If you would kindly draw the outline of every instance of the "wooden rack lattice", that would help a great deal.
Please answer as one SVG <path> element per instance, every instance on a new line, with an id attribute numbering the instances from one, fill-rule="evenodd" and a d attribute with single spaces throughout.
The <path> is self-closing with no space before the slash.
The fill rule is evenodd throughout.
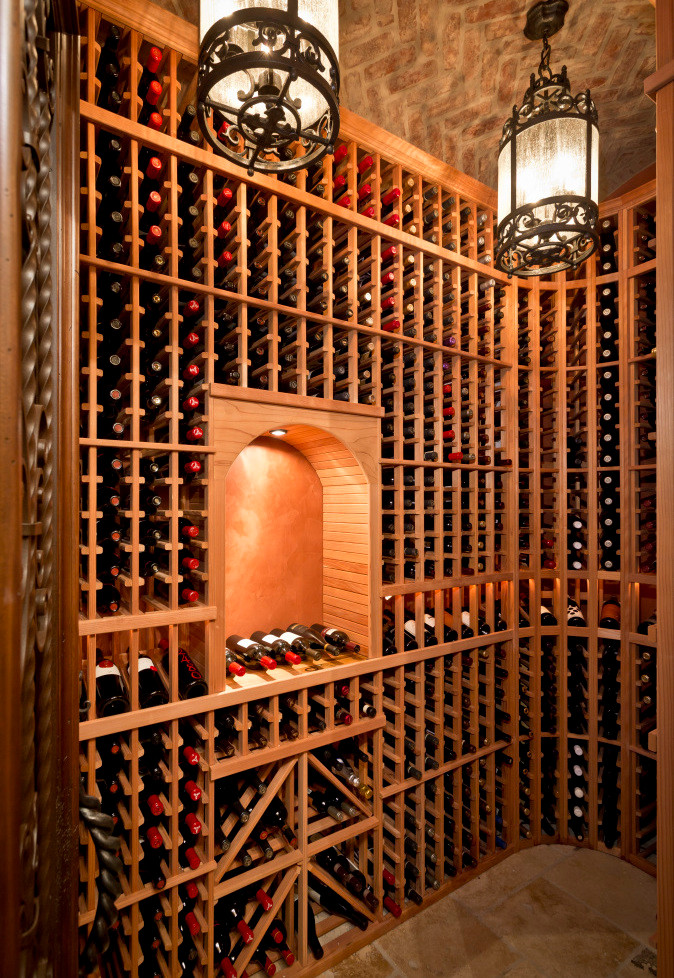
<path id="1" fill-rule="evenodd" d="M 126 5 L 123 23 L 110 4 L 82 6 L 81 145 L 81 635 L 83 671 L 92 706 L 81 728 L 81 765 L 88 789 L 120 814 L 124 872 L 121 918 L 104 971 L 137 975 L 155 959 L 163 977 L 181 975 L 186 882 L 194 881 L 196 976 L 217 974 L 213 937 L 217 900 L 262 879 L 275 903 L 255 924 L 255 942 L 237 957 L 239 975 L 274 915 L 284 918 L 296 958 L 287 975 L 315 975 L 397 922 L 383 903 L 387 894 L 403 908 L 401 920 L 418 911 L 409 888 L 426 904 L 526 845 L 563 841 L 605 848 L 655 872 L 655 755 L 648 742 L 655 682 L 655 638 L 635 631 L 656 604 L 650 503 L 655 479 L 651 408 L 655 361 L 647 328 L 655 267 L 653 185 L 601 209 L 616 244 L 572 276 L 525 283 L 493 272 L 494 193 L 345 112 L 337 155 L 291 181 L 252 177 L 176 135 L 185 108 L 195 97 L 194 29 L 146 3 Z M 224 386 L 248 403 L 294 403 L 319 414 L 327 407 L 381 419 L 381 530 L 366 556 L 384 626 L 384 646 L 316 668 L 277 669 L 275 681 L 223 679 L 224 650 L 212 580 L 213 398 Z M 145 910 L 156 895 L 142 861 L 149 729 L 162 724 L 164 917 L 155 930 Z M 324 912 L 317 922 L 326 956 L 317 962 L 306 944 L 309 870 L 366 916 L 366 931 Z M 96 649 L 113 658 L 127 678 L 132 711 L 116 716 L 96 716 Z M 322 869 L 316 856 L 332 845 L 340 845 L 370 880 L 379 906 L 372 911 Z M 616 465 L 598 468 L 597 416 L 607 365 L 616 380 L 620 439 Z M 598 477 L 618 475 L 620 570 L 601 570 L 600 521 L 611 507 L 597 502 Z M 97 65 L 111 22 L 124 29 L 119 49 L 124 97 L 118 112 L 101 107 Z M 140 124 L 137 87 L 150 44 L 162 46 L 160 132 Z M 105 131 L 120 141 L 122 249 L 111 255 L 103 143 Z M 298 842 L 275 842 L 269 863 L 251 832 L 274 797 L 284 800 Z M 253 768 L 269 784 L 243 827 L 218 814 L 224 785 L 248 803 L 255 793 L 241 777 Z M 100 607 L 111 520 L 120 532 L 120 611 L 107 615 Z M 80 921 L 83 935 L 94 916 L 97 868 L 92 844 L 83 837 L 80 858 Z M 170 692 L 167 705 L 140 708 L 138 653 L 152 655 Z M 353 736 L 353 764 L 372 797 L 359 794 L 331 771 L 323 749 Z M 189 702 L 178 694 L 178 647 L 186 647 L 210 683 L 208 696 Z M 149 269 L 143 205 L 151 186 L 159 191 L 163 265 Z M 600 362 L 601 289 L 613 287 L 618 359 Z M 305 801 L 316 779 L 339 791 L 353 812 L 341 823 Z M 183 837 L 188 776 L 203 792 L 194 806 L 203 828 L 191 864 Z M 567 568 L 567 517 L 582 514 L 580 569 Z M 614 596 L 623 607 L 619 631 L 599 627 L 600 607 Z M 615 828 L 604 808 L 613 770 L 618 779 Z M 587 790 L 575 799 L 569 753 L 580 761 Z M 567 595 L 580 604 L 587 626 L 567 626 Z M 113 735 L 121 747 L 112 795 L 107 752 Z M 199 762 L 190 775 L 181 752 L 186 740 L 199 746 Z M 603 710 L 603 691 L 619 685 L 618 716 Z M 217 732 L 225 710 L 235 728 L 226 751 Z M 161 566 L 148 576 L 148 532 L 161 530 L 152 556 Z M 142 179 L 152 155 L 162 162 L 156 185 Z M 197 540 L 184 537 L 182 519 L 200 528 Z M 349 728 L 339 722 L 344 701 L 356 720 Z M 186 552 L 199 559 L 199 570 L 184 569 Z M 615 256 L 615 271 L 597 267 L 606 255 Z M 205 433 L 196 444 L 185 439 L 196 425 Z M 395 875 L 393 890 L 384 890 L 383 870 Z M 198 591 L 198 601 L 183 603 L 183 589 Z M 558 624 L 541 624 L 542 604 Z M 147 466 L 154 459 L 162 470 L 153 480 Z M 568 463 L 569 437 L 579 464 Z"/>

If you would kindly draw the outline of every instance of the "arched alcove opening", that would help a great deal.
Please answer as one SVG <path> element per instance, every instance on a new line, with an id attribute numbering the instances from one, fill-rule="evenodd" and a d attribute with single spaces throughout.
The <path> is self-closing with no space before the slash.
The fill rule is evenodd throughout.
<path id="1" fill-rule="evenodd" d="M 212 604 L 216 604 L 217 616 L 211 645 L 209 674 L 217 689 L 225 685 L 223 649 L 228 634 L 247 635 L 257 629 L 285 628 L 291 621 L 320 621 L 348 632 L 366 656 L 378 654 L 380 625 L 377 613 L 380 552 L 380 511 L 379 424 L 377 415 L 325 410 L 318 419 L 314 402 L 307 408 L 298 401 L 256 404 L 225 394 L 213 398 L 214 464 L 210 518 Z M 269 432 L 281 428 L 285 434 L 275 438 Z"/>

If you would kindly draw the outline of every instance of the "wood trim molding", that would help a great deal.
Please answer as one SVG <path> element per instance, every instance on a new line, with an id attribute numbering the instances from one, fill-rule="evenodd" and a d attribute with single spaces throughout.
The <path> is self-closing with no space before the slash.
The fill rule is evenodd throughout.
<path id="1" fill-rule="evenodd" d="M 79 454 L 77 449 L 79 429 L 79 317 L 79 238 L 77 232 L 79 216 L 79 35 L 70 32 L 56 35 L 53 40 L 56 92 L 53 137 L 54 178 L 52 184 L 54 224 L 55 327 L 54 359 L 56 418 L 56 481 L 55 504 L 57 526 L 56 579 L 59 583 L 58 602 L 55 612 L 55 657 L 58 673 L 55 685 L 60 694 L 53 707 L 58 757 L 56 765 L 58 808 L 64 814 L 57 821 L 59 835 L 55 847 L 58 857 L 58 877 L 62 883 L 58 891 L 59 951 L 54 960 L 56 978 L 69 978 L 77 972 L 77 874 L 79 803 L 77 787 L 79 778 L 78 702 L 79 647 L 77 613 L 79 580 L 78 556 L 79 514 L 77 495 L 72 490 L 79 478 Z"/>
<path id="2" fill-rule="evenodd" d="M 657 74 L 668 75 L 669 81 L 657 89 L 656 101 L 657 213 L 657 376 L 656 417 L 657 441 L 657 527 L 658 659 L 657 692 L 658 751 L 657 808 L 658 840 L 657 872 L 658 890 L 658 970 L 663 975 L 674 975 L 674 558 L 674 450 L 674 265 L 674 73 L 669 72 L 674 62 L 674 2 L 660 0 L 656 9 L 656 38 Z"/>
<path id="3" fill-rule="evenodd" d="M 5 799 L 0 806 L 0 862 L 3 868 L 3 911 L 0 917 L 0 941 L 6 974 L 19 975 L 20 885 L 20 812 L 15 800 L 21 789 L 21 757 L 17 747 L 17 734 L 20 729 L 21 679 L 20 633 L 21 595 L 21 445 L 20 424 L 21 384 L 21 135 L 23 131 L 21 55 L 22 51 L 22 6 L 19 0 L 0 4 L 0 290 L 3 298 L 3 313 L 0 317 L 0 414 L 3 418 L 0 442 L 5 462 L 0 487 L 0 507 L 4 520 L 3 541 L 0 550 L 0 749 L 0 775 Z"/>

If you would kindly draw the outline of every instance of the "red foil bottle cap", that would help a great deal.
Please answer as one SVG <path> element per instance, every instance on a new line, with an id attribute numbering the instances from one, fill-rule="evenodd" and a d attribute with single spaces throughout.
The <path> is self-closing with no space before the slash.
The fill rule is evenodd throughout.
<path id="1" fill-rule="evenodd" d="M 395 245 L 391 245 L 384 250 L 381 255 L 381 260 L 384 261 L 389 258 L 397 256 L 398 250 Z"/>
<path id="2" fill-rule="evenodd" d="M 291 966 L 295 961 L 295 956 L 290 949 L 286 948 L 284 949 L 280 949 L 280 953 L 284 960 L 287 966 Z"/>
<path id="3" fill-rule="evenodd" d="M 196 917 L 192 911 L 189 911 L 184 918 L 189 930 L 191 935 L 195 936 L 199 933 L 201 929 Z"/>
<path id="4" fill-rule="evenodd" d="M 389 296 L 382 300 L 382 310 L 387 310 L 393 308 L 395 305 L 395 297 Z"/>
<path id="5" fill-rule="evenodd" d="M 219 238 L 225 238 L 229 233 L 232 229 L 232 225 L 227 220 L 222 221 L 217 230 L 217 234 Z"/>
<path id="6" fill-rule="evenodd" d="M 196 426 L 191 429 L 187 431 L 186 436 L 187 440 L 191 442 L 195 442 L 200 440 L 204 437 L 204 432 L 202 428 L 198 426 Z"/>
<path id="7" fill-rule="evenodd" d="M 148 807 L 153 815 L 158 816 L 164 813 L 164 807 L 162 802 L 158 795 L 154 794 L 148 797 L 147 801 Z"/>
<path id="8" fill-rule="evenodd" d="M 182 313 L 183 317 L 193 317 L 197 315 L 200 311 L 200 303 L 196 299 L 192 299 L 187 302 L 183 308 Z"/>
<path id="9" fill-rule="evenodd" d="M 159 158 L 153 155 L 150 159 L 145 172 L 147 177 L 151 179 L 157 179 L 161 173 L 163 164 Z"/>
<path id="10" fill-rule="evenodd" d="M 270 935 L 276 944 L 279 944 L 283 942 L 283 935 L 281 931 L 277 928 L 273 928 L 270 933 Z"/>
<path id="11" fill-rule="evenodd" d="M 163 119 L 160 113 L 154 110 L 150 115 L 147 123 L 148 127 L 156 131 L 162 130 L 163 123 Z"/>
<path id="12" fill-rule="evenodd" d="M 200 338 L 196 332 L 192 331 L 187 334 L 183 339 L 182 343 L 183 347 L 190 348 L 199 344 Z M 195 398 L 189 398 L 186 400 L 197 400 L 197 406 L 199 401 Z"/>
<path id="13" fill-rule="evenodd" d="M 264 970 L 267 975 L 271 978 L 276 972 L 276 967 L 269 957 L 266 957 L 265 961 Z"/>
<path id="14" fill-rule="evenodd" d="M 349 195 L 343 195 L 340 199 L 336 201 L 337 204 L 345 208 L 351 208 L 351 199 Z"/>
<path id="15" fill-rule="evenodd" d="M 358 169 L 361 174 L 365 172 L 373 165 L 373 161 L 372 157 L 368 155 L 362 159 L 358 165 Z"/>
<path id="16" fill-rule="evenodd" d="M 184 380 L 191 380 L 195 379 L 199 376 L 200 372 L 200 367 L 196 364 L 189 364 L 184 370 L 182 375 Z"/>
<path id="17" fill-rule="evenodd" d="M 398 214 L 395 213 L 388 216 L 384 221 L 385 224 L 392 227 L 399 227 L 400 222 L 400 218 Z"/>
<path id="18" fill-rule="evenodd" d="M 200 563 L 198 559 L 193 557 L 187 557 L 182 559 L 182 566 L 189 570 L 194 570 L 198 569 Z"/>
<path id="19" fill-rule="evenodd" d="M 391 913 L 395 918 L 400 917 L 402 912 L 400 906 L 388 896 L 385 896 L 383 900 L 384 905 Z"/>
<path id="20" fill-rule="evenodd" d="M 293 652 L 285 652 L 285 661 L 292 665 L 297 665 L 302 661 L 300 656 Z"/>
<path id="21" fill-rule="evenodd" d="M 152 46 L 150 50 L 146 63 L 146 67 L 151 73 L 156 73 L 162 59 L 163 54 L 162 50 L 155 46 Z"/>
<path id="22" fill-rule="evenodd" d="M 222 267 L 232 262 L 233 258 L 232 254 L 227 250 L 223 250 L 218 258 L 218 266 Z"/>
<path id="23" fill-rule="evenodd" d="M 219 192 L 217 199 L 217 206 L 224 207 L 228 202 L 232 200 L 233 195 L 231 189 L 226 187 Z"/>
<path id="24" fill-rule="evenodd" d="M 401 194 L 400 188 L 394 187 L 382 196 L 382 203 L 385 205 L 391 204 L 394 201 L 400 198 Z"/>
<path id="25" fill-rule="evenodd" d="M 192 747 L 188 745 L 183 747 L 183 756 L 187 763 L 193 766 L 198 766 L 199 760 L 199 756 L 196 750 Z"/>
<path id="26" fill-rule="evenodd" d="M 201 863 L 200 858 L 196 851 L 193 847 L 189 847 L 189 848 L 185 850 L 185 856 L 191 869 L 197 869 Z"/>
<path id="27" fill-rule="evenodd" d="M 372 191 L 371 184 L 365 183 L 361 185 L 358 191 L 358 196 L 359 200 L 363 200 L 366 197 L 370 196 Z"/>
<path id="28" fill-rule="evenodd" d="M 147 102 L 152 105 L 156 105 L 162 93 L 162 85 L 157 81 L 155 80 L 150 83 L 145 97 Z"/>
<path id="29" fill-rule="evenodd" d="M 184 472 L 191 474 L 195 474 L 199 473 L 203 469 L 201 464 L 198 460 L 194 459 L 187 462 L 184 466 Z M 196 533 L 193 532 L 188 534 L 189 536 L 194 537 L 198 536 L 198 528 Z"/>
<path id="30" fill-rule="evenodd" d="M 222 140 L 226 133 L 230 125 L 225 119 L 221 125 L 218 131 L 217 136 L 218 139 Z"/>
<path id="31" fill-rule="evenodd" d="M 193 411 L 198 408 L 200 403 L 198 398 L 194 396 L 190 396 L 183 401 L 182 406 L 185 411 Z M 195 336 L 198 334 L 187 334 L 190 336 Z M 198 335 L 197 338 L 198 341 Z"/>
<path id="32" fill-rule="evenodd" d="M 156 225 L 152 225 L 149 229 L 146 236 L 146 240 L 147 244 L 152 245 L 157 245 L 161 241 L 162 235 L 161 229 Z"/>
<path id="33" fill-rule="evenodd" d="M 199 528 L 195 526 L 192 525 L 188 526 L 184 526 L 182 529 L 182 535 L 191 538 L 197 538 L 199 534 Z M 193 463 L 187 463 L 188 466 Z M 200 468 L 200 462 L 199 465 Z M 167 645 L 168 648 L 168 642 Z"/>
<path id="34" fill-rule="evenodd" d="M 256 898 L 263 909 L 263 910 L 267 911 L 271 909 L 273 905 L 273 902 L 269 895 L 261 887 L 256 893 Z"/>
<path id="35" fill-rule="evenodd" d="M 234 662 L 228 663 L 228 671 L 233 675 L 241 677 L 241 676 L 245 675 L 246 671 L 245 667 L 241 664 Z"/>
<path id="36" fill-rule="evenodd" d="M 149 211 L 154 212 L 157 210 L 161 203 L 161 198 L 160 194 L 156 191 L 151 191 L 148 197 L 145 205 L 145 209 Z"/>
<path id="37" fill-rule="evenodd" d="M 220 963 L 221 970 L 227 978 L 237 978 L 237 974 L 231 962 L 228 958 L 224 958 Z"/>
<path id="38" fill-rule="evenodd" d="M 152 848 L 157 849 L 162 846 L 162 839 L 161 835 L 159 831 L 156 827 L 150 827 L 146 833 L 146 837 Z"/>
<path id="39" fill-rule="evenodd" d="M 274 670 L 277 666 L 277 662 L 272 658 L 262 655 L 259 661 L 264 668 L 268 670 Z"/>
<path id="40" fill-rule="evenodd" d="M 360 215 L 366 216 L 370 218 L 374 218 L 376 213 L 373 204 L 364 209 L 360 211 Z"/>
<path id="41" fill-rule="evenodd" d="M 159 640 L 158 647 L 164 650 L 168 650 L 169 646 L 169 642 L 167 638 L 163 638 Z"/>
<path id="42" fill-rule="evenodd" d="M 397 318 L 386 323 L 382 324 L 382 328 L 386 331 L 393 332 L 399 331 L 400 327 L 400 322 Z"/>
<path id="43" fill-rule="evenodd" d="M 391 886 L 395 886 L 395 877 L 389 870 L 385 869 L 383 871 L 383 880 L 386 885 Z"/>
<path id="44" fill-rule="evenodd" d="M 164 889 L 166 885 L 166 881 L 165 877 L 161 876 L 154 880 L 154 884 L 155 889 L 160 890 Z"/>
<path id="45" fill-rule="evenodd" d="M 344 725 L 350 725 L 353 721 L 353 717 L 351 714 L 347 713 L 342 716 L 342 721 Z"/>
<path id="46" fill-rule="evenodd" d="M 348 148 L 346 144 L 342 144 L 341 146 L 337 147 L 335 151 L 333 156 L 334 162 L 338 163 L 345 159 L 348 154 Z"/>
<path id="47" fill-rule="evenodd" d="M 185 782 L 184 789 L 187 795 L 194 801 L 198 801 L 201 796 L 202 792 L 200 787 L 192 780 Z"/>
<path id="48" fill-rule="evenodd" d="M 245 921 L 241 920 L 236 923 L 236 929 L 240 934 L 245 944 L 249 944 L 253 942 L 254 936 L 253 932 Z"/>
<path id="49" fill-rule="evenodd" d="M 196 899 L 198 895 L 198 887 L 194 881 L 191 881 L 186 884 L 185 888 L 187 897 L 192 900 Z"/>
<path id="50" fill-rule="evenodd" d="M 335 179 L 333 183 L 333 190 L 339 190 L 345 187 L 347 182 L 345 175 L 339 174 Z"/>

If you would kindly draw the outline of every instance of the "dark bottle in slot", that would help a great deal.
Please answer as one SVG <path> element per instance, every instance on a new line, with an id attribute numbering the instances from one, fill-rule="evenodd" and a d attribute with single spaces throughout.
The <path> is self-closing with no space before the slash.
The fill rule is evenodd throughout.
<path id="1" fill-rule="evenodd" d="M 139 655 L 138 662 L 138 686 L 139 704 L 142 709 L 167 703 L 169 698 L 167 690 L 163 683 L 153 659 L 145 655 Z"/>
<path id="2" fill-rule="evenodd" d="M 178 679 L 179 695 L 181 699 L 190 699 L 208 694 L 208 686 L 204 677 L 186 650 L 179 647 L 178 652 Z M 164 651 L 163 666 L 168 675 L 170 673 L 170 665 L 167 639 L 161 639 L 158 646 Z"/>
<path id="3" fill-rule="evenodd" d="M 126 686 L 122 678 L 121 671 L 112 659 L 104 654 L 101 650 L 97 648 L 97 660 L 95 676 L 96 680 L 96 691 L 97 713 L 99 717 L 121 714 L 130 710 L 130 703 Z"/>

